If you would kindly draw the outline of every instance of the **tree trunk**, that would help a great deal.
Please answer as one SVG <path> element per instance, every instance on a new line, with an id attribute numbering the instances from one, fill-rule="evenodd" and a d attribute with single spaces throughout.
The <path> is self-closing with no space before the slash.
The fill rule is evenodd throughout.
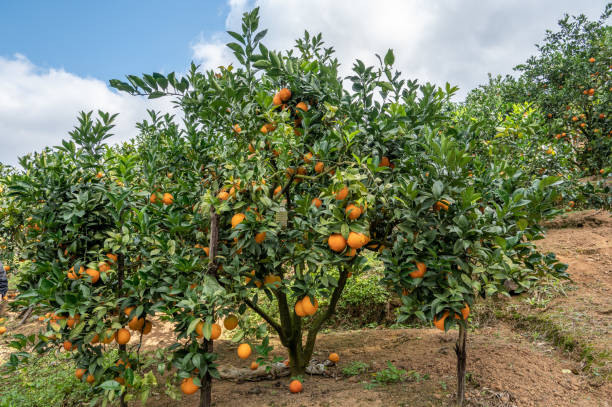
<path id="1" fill-rule="evenodd" d="M 301 330 L 301 326 L 299 332 L 294 332 L 294 336 L 293 340 L 289 342 L 288 347 L 290 367 L 291 376 L 297 376 L 304 375 L 306 366 L 310 362 L 305 360 L 305 353 L 302 345 Z"/>
<path id="2" fill-rule="evenodd" d="M 201 392 L 199 407 L 212 407 L 212 378 L 208 370 L 202 381 Z M 203 345 L 205 353 L 213 353 L 213 341 L 204 339 Z"/>
<path id="3" fill-rule="evenodd" d="M 210 227 L 209 254 L 210 263 L 208 268 L 204 270 L 204 274 L 209 274 L 216 277 L 218 268 L 216 261 L 216 259 L 218 248 L 218 231 L 219 233 L 218 219 L 219 219 L 214 207 L 211 206 L 210 211 L 211 218 Z M 201 389 L 199 407 L 212 407 L 212 378 L 208 370 L 201 382 Z M 213 353 L 213 341 L 204 339 L 203 344 L 203 351 L 206 353 Z"/>
<path id="4" fill-rule="evenodd" d="M 117 270 L 118 274 L 117 276 L 118 280 L 117 289 L 117 296 L 120 297 L 122 296 L 122 289 L 125 270 L 124 272 L 124 256 L 119 253 L 117 261 Z M 119 401 L 120 407 L 126 407 L 127 403 L 125 399 L 126 392 L 122 392 Z M 126 353 L 127 345 L 119 345 L 119 352 L 120 358 L 123 358 Z M 123 366 L 127 366 L 127 360 L 125 360 L 126 364 Z M 122 316 L 119 318 L 123 318 Z"/>
<path id="5" fill-rule="evenodd" d="M 466 357 L 467 355 L 466 351 L 467 323 L 463 321 L 459 323 L 459 333 L 455 347 L 455 352 L 457 356 L 457 406 L 463 406 L 465 395 L 465 384 L 466 362 Z"/>
<path id="6" fill-rule="evenodd" d="M 24 313 L 23 313 L 19 316 L 23 316 L 23 317 L 19 323 L 19 326 L 23 325 L 27 320 L 29 318 L 33 311 L 33 307 L 31 306 L 27 308 Z"/>

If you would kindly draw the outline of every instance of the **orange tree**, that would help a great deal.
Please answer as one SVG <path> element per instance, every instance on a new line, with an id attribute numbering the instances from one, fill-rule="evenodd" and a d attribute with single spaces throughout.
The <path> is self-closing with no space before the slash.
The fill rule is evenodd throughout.
<path id="1" fill-rule="evenodd" d="M 22 352 L 32 346 L 37 353 L 61 349 L 73 354 L 77 367 L 75 376 L 95 386 L 94 391 L 103 402 L 118 401 L 123 406 L 135 393 L 145 400 L 156 379 L 150 370 L 145 373 L 140 355 L 143 335 L 148 335 L 161 318 L 169 321 L 176 334 L 168 362 L 184 380 L 180 385 L 184 393 L 191 393 L 199 387 L 199 377 L 216 376 L 214 355 L 202 348 L 199 337 L 215 338 L 215 326 L 210 322 L 226 313 L 231 295 L 226 295 L 222 287 L 209 282 L 202 284 L 207 261 L 196 244 L 198 235 L 204 233 L 193 225 L 201 224 L 193 205 L 201 192 L 190 186 L 201 181 L 201 170 L 189 171 L 197 160 L 206 160 L 206 155 L 194 155 L 196 149 L 185 141 L 167 116 L 163 118 L 151 115 L 152 124 L 146 121 L 138 125 L 142 133 L 136 141 L 113 149 L 103 144 L 110 134 L 114 117 L 101 112 L 94 122 L 91 113 L 81 115 L 79 125 L 61 147 L 21 159 L 24 170 L 8 178 L 10 194 L 29 215 L 25 238 L 20 244 L 22 254 L 33 261 L 21 277 L 19 303 L 33 305 L 43 313 L 48 310 L 40 334 L 29 336 L 17 335 L 11 345 L 21 351 L 11 356 L 9 364 L 15 366 L 29 354 Z M 175 172 L 179 181 L 175 183 L 168 169 Z"/>
<path id="2" fill-rule="evenodd" d="M 572 148 L 574 164 L 582 170 L 592 174 L 600 173 L 605 174 L 610 171 L 610 154 L 612 139 L 609 113 L 612 101 L 612 84 L 610 73 L 612 58 L 610 51 L 610 28 L 606 23 L 612 12 L 612 5 L 608 4 L 599 20 L 591 21 L 583 15 L 571 17 L 567 15 L 558 21 L 559 31 L 548 31 L 542 43 L 537 46 L 538 53 L 514 69 L 520 73 L 519 78 L 505 77 L 490 78 L 488 84 L 470 92 L 464 104 L 480 118 L 488 118 L 489 123 L 494 122 L 498 114 L 509 113 L 507 102 L 521 103 L 526 102 L 534 103 L 546 118 L 545 127 L 551 139 L 559 140 Z"/>
<path id="3" fill-rule="evenodd" d="M 484 161 L 473 157 L 470 145 L 456 142 L 460 130 L 450 128 L 443 112 L 454 89 L 447 85 L 445 89 L 404 80 L 392 68 L 394 57 L 391 51 L 379 58 L 380 67 L 367 67 L 360 61 L 355 62 L 348 91 L 338 74 L 332 48 L 324 48 L 320 36 L 305 35 L 291 52 L 275 53 L 260 43 L 266 31 L 257 32 L 258 19 L 256 10 L 244 15 L 242 33 L 228 32 L 236 41 L 228 44 L 241 67 L 203 73 L 193 66 L 185 79 L 156 74 L 111 81 L 111 85 L 122 91 L 151 97 L 174 96 L 184 112 L 186 132 L 192 144 L 204 143 L 208 162 L 202 166 L 195 156 L 192 168 L 206 172 L 202 180 L 190 188 L 205 188 L 195 211 L 203 218 L 204 235 L 210 240 L 200 244 L 209 249 L 209 273 L 230 296 L 241 313 L 248 307 L 261 316 L 277 334 L 289 353 L 291 374 L 302 375 L 310 361 L 318 330 L 333 313 L 349 275 L 365 265 L 361 255 L 364 249 L 380 251 L 388 284 L 404 296 L 404 314 L 415 314 L 447 330 L 455 321 L 449 313 L 462 315 L 458 345 L 459 398 L 463 397 L 466 320 L 475 293 L 490 294 L 505 292 L 503 283 L 511 278 L 526 288 L 546 273 L 563 275 L 564 267 L 551 255 L 542 257 L 528 241 L 542 237 L 539 221 L 556 213 L 550 205 L 556 194 L 557 177 L 530 178 L 498 156 Z M 259 299 L 265 295 L 278 306 L 278 315 L 272 315 L 259 306 Z M 319 312 L 317 299 L 328 297 L 327 306 Z M 334 267 L 340 271 L 337 279 L 329 272 Z"/>

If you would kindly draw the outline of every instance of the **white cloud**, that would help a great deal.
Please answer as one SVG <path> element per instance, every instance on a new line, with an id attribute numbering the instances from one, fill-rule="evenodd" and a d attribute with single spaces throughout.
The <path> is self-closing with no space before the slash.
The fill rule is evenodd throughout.
<path id="1" fill-rule="evenodd" d="M 335 48 L 342 64 L 341 74 L 348 74 L 356 57 L 370 64 L 376 63 L 374 53 L 383 54 L 391 47 L 396 55 L 396 66 L 406 77 L 443 84 L 447 82 L 461 87 L 460 96 L 464 96 L 468 90 L 486 81 L 488 72 L 505 74 L 512 72 L 512 68 L 536 52 L 534 44 L 542 40 L 546 29 L 557 30 L 557 21 L 564 13 L 575 14 L 583 13 L 592 19 L 598 18 L 603 9 L 601 1 L 585 0 L 578 2 L 571 0 L 517 0 L 504 2 L 473 0 L 440 0 L 436 1 L 418 0 L 313 0 L 307 1 L 267 0 L 227 0 L 230 10 L 226 20 L 226 28 L 240 32 L 241 14 L 256 6 L 260 7 L 260 28 L 270 29 L 264 43 L 271 49 L 288 49 L 306 29 L 312 34 L 322 32 L 327 45 Z M 193 52 L 195 60 L 205 63 L 209 58 L 219 65 L 225 65 L 231 61 L 231 55 L 216 49 L 212 57 Z M 194 47 L 194 51 L 207 45 L 217 46 L 232 39 L 217 32 L 213 42 L 203 41 Z M 218 55 L 223 55 L 223 63 L 218 63 Z"/>
<path id="2" fill-rule="evenodd" d="M 208 70 L 215 69 L 220 66 L 227 66 L 233 59 L 231 52 L 225 45 L 227 41 L 222 41 L 222 35 L 216 34 L 209 40 L 205 40 L 202 38 L 194 44 L 192 44 L 193 58 L 200 63 L 202 70 Z"/>
<path id="3" fill-rule="evenodd" d="M 53 69 L 42 69 L 34 65 L 24 55 L 16 55 L 12 58 L 0 58 L 0 162 L 13 165 L 17 164 L 17 157 L 39 150 L 46 146 L 59 145 L 62 139 L 68 139 L 68 133 L 77 123 L 76 117 L 79 111 L 101 110 L 119 114 L 110 142 L 126 140 L 136 135 L 135 123 L 145 118 L 147 108 L 166 111 L 171 111 L 170 101 L 163 99 L 149 100 L 115 92 L 109 89 L 105 83 L 97 79 L 80 77 L 63 70 Z"/>

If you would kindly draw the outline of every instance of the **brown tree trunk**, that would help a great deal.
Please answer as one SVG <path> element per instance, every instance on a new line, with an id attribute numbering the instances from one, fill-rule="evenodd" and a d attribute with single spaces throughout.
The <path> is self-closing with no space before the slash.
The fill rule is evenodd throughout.
<path id="1" fill-rule="evenodd" d="M 118 282 L 117 289 L 117 296 L 120 297 L 122 296 L 122 290 L 124 275 L 124 256 L 119 253 L 117 261 Z M 125 400 L 125 391 L 120 396 L 119 403 L 120 407 L 126 407 L 127 403 Z M 126 353 L 127 345 L 120 345 L 119 348 L 120 353 L 120 358 L 123 358 Z"/>
<path id="2" fill-rule="evenodd" d="M 208 407 L 212 406 L 212 378 L 208 370 L 202 382 L 201 393 L 199 407 Z M 213 341 L 204 339 L 203 350 L 207 353 L 213 353 Z"/>
<path id="3" fill-rule="evenodd" d="M 455 348 L 455 352 L 457 356 L 457 406 L 463 406 L 465 395 L 465 384 L 466 362 L 467 353 L 466 352 L 467 323 L 463 321 L 459 323 L 459 332 Z"/>
<path id="4" fill-rule="evenodd" d="M 209 253 L 209 259 L 210 261 L 208 269 L 204 269 L 204 273 L 212 275 L 216 277 L 218 268 L 216 261 L 216 259 L 218 248 L 218 216 L 214 207 L 211 207 L 210 212 L 211 217 L 210 230 Z M 212 407 L 212 378 L 208 370 L 201 382 L 201 389 L 199 407 Z M 206 353 L 213 353 L 213 341 L 204 339 L 203 344 L 203 351 Z"/>

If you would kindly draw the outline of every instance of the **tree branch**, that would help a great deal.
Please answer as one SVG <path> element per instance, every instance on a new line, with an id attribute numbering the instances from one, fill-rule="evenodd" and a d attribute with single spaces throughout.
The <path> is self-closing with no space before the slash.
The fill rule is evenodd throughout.
<path id="1" fill-rule="evenodd" d="M 347 281 L 349 270 L 349 266 L 344 266 L 340 273 L 337 287 L 334 290 L 328 307 L 325 312 L 320 315 L 316 320 L 314 320 L 308 332 L 308 334 L 304 352 L 306 360 L 310 360 L 314 347 L 316 336 L 322 325 L 326 321 L 334 314 L 337 305 Z"/>

